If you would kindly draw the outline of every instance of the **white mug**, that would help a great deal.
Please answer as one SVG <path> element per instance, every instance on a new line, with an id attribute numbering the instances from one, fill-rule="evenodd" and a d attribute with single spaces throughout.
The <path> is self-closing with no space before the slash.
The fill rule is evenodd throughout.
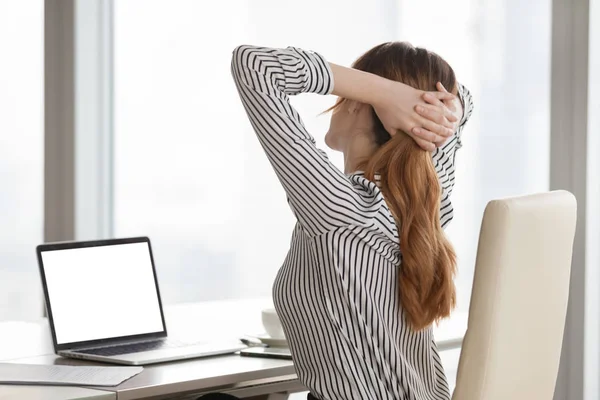
<path id="1" fill-rule="evenodd" d="M 276 339 L 285 339 L 285 337 L 281 323 L 279 318 L 274 308 L 262 310 L 262 323 L 264 328 L 266 332 L 271 338 Z"/>

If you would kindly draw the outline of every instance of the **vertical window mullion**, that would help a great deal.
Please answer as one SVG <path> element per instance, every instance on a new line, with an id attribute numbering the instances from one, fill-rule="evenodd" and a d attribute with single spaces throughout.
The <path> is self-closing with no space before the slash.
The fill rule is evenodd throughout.
<path id="1" fill-rule="evenodd" d="M 113 124 L 112 89 L 113 81 L 112 0 L 103 0 L 91 2 L 83 0 L 77 0 L 75 10 L 75 185 L 75 235 L 77 239 L 84 240 L 112 237 L 112 218 Z"/>

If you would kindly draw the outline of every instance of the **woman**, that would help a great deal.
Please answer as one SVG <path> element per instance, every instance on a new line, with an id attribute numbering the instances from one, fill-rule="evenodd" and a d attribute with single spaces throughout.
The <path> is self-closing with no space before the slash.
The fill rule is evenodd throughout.
<path id="1" fill-rule="evenodd" d="M 454 72 L 444 60 L 435 54 L 405 43 L 393 42 L 377 46 L 360 57 L 350 69 L 331 64 L 318 54 L 294 48 L 278 49 L 242 46 L 235 49 L 232 62 L 233 76 L 251 123 L 287 195 L 290 206 L 297 219 L 289 252 L 275 280 L 273 292 L 274 301 L 293 355 L 298 377 L 315 398 L 325 400 L 375 399 L 450 399 L 450 394 L 432 333 L 432 324 L 449 315 L 455 303 L 455 255 L 442 230 L 452 220 L 452 207 L 449 198 L 454 182 L 454 155 L 460 144 L 460 134 L 472 110 L 471 96 L 455 79 Z M 306 130 L 297 112 L 289 103 L 288 95 L 310 93 L 339 95 L 326 138 L 327 146 L 344 153 L 345 174 L 333 166 Z"/>

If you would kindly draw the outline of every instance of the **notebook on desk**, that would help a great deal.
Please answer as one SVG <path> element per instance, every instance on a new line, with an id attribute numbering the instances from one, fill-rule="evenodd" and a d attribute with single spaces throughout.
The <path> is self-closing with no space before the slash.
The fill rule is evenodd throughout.
<path id="1" fill-rule="evenodd" d="M 142 367 L 134 366 L 112 366 L 108 367 L 88 366 L 37 365 L 33 364 L 0 363 L 0 384 L 48 385 L 67 386 L 116 386 L 128 379 L 142 372 Z"/>
<path id="2" fill-rule="evenodd" d="M 55 352 L 61 356 L 129 365 L 140 365 L 236 352 L 246 347 L 236 340 L 229 340 L 219 343 L 186 343 L 168 337 L 150 241 L 147 237 L 80 242 L 69 242 L 41 245 L 37 247 L 38 261 Z"/>

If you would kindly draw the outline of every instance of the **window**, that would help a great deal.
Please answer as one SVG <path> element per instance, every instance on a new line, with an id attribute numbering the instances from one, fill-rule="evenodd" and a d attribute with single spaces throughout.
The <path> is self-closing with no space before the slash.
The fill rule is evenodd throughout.
<path id="1" fill-rule="evenodd" d="M 35 246 L 42 242 L 43 219 L 43 0 L 26 2 L 0 1 L 0 47 L 3 53 L 3 61 L 0 66 L 0 184 L 3 190 L 0 199 L 0 211 L 2 228 L 0 232 L 0 315 L 0 320 L 13 319 L 26 319 L 41 316 L 43 307 L 35 253 Z"/>

